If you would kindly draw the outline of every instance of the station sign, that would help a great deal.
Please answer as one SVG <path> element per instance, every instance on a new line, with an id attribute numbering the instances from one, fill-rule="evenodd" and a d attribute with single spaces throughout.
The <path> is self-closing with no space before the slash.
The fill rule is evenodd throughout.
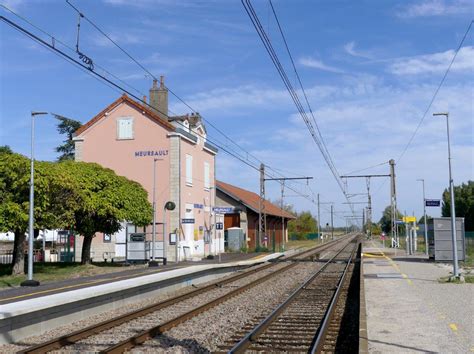
<path id="1" fill-rule="evenodd" d="M 428 207 L 440 207 L 441 203 L 442 202 L 438 199 L 425 199 L 425 206 Z"/>
<path id="2" fill-rule="evenodd" d="M 195 223 L 195 219 L 193 218 L 183 218 L 181 221 L 182 224 L 193 224 Z"/>
<path id="3" fill-rule="evenodd" d="M 234 213 L 235 212 L 235 208 L 233 207 L 213 207 L 213 210 L 215 213 L 222 214 Z"/>

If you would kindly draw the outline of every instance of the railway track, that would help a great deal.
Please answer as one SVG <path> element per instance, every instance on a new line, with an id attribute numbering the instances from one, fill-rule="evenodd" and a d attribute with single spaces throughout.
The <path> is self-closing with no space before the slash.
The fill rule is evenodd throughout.
<path id="1" fill-rule="evenodd" d="M 79 330 L 74 332 L 31 347 L 18 353 L 44 353 L 55 350 L 63 350 L 95 351 L 92 337 L 101 336 L 102 348 L 98 351 L 110 353 L 116 353 L 123 352 L 138 345 L 146 340 L 164 332 L 213 307 L 269 279 L 302 263 L 300 261 L 317 258 L 321 253 L 330 249 L 341 243 L 348 242 L 350 237 L 346 236 L 341 240 L 337 240 L 324 244 L 312 249 L 260 267 L 255 269 L 238 274 L 194 290 L 187 293 L 146 307 L 126 314 Z M 130 338 L 130 325 L 133 332 L 138 333 Z M 125 325 L 128 330 L 120 332 L 120 327 Z"/>
<path id="2" fill-rule="evenodd" d="M 242 353 L 248 350 L 255 352 L 308 352 L 312 353 L 329 352 L 334 352 L 344 310 L 344 298 L 347 294 L 350 276 L 353 266 L 353 259 L 358 247 L 357 242 L 347 245 L 297 289 L 267 317 L 258 319 L 242 328 L 240 332 L 236 333 L 225 345 L 219 346 L 222 350 L 231 353 Z"/>

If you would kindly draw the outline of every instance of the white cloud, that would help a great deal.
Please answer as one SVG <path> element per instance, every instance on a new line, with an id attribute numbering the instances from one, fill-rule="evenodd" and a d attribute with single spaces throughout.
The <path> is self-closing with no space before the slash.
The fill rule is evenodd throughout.
<path id="1" fill-rule="evenodd" d="M 419 1 L 414 4 L 409 5 L 405 7 L 397 13 L 398 16 L 404 18 L 424 17 L 431 16 L 438 16 L 447 15 L 466 14 L 473 13 L 473 4 L 471 0 L 422 0 L 424 1 Z"/>
<path id="2" fill-rule="evenodd" d="M 406 75 L 429 74 L 443 72 L 447 69 L 455 53 L 454 49 L 448 51 L 408 58 L 399 60 L 389 66 L 389 71 L 396 75 Z M 466 46 L 461 48 L 451 69 L 451 71 L 470 71 L 474 70 L 474 47 L 470 46 Z"/>
<path id="3" fill-rule="evenodd" d="M 352 56 L 357 57 L 368 59 L 373 59 L 372 55 L 369 52 L 365 51 L 357 50 L 355 49 L 356 45 L 356 41 L 352 41 L 345 44 L 344 47 L 345 52 Z"/>
<path id="4" fill-rule="evenodd" d="M 346 73 L 344 71 L 338 68 L 324 64 L 322 61 L 312 58 L 308 57 L 304 57 L 299 59 L 298 63 L 304 66 L 330 72 L 344 74 L 342 73 Z"/>
<path id="5" fill-rule="evenodd" d="M 18 8 L 25 4 L 25 0 L 2 0 L 0 3 L 2 5 L 13 11 L 20 9 Z"/>

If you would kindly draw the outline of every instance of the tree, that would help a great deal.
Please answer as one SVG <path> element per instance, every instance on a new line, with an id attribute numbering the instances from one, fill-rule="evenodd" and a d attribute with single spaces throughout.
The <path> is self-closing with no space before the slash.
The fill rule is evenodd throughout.
<path id="1" fill-rule="evenodd" d="M 72 140 L 74 132 L 82 125 L 81 122 L 68 118 L 59 115 L 55 115 L 59 122 L 57 126 L 57 129 L 59 133 L 67 136 L 67 139 L 63 141 L 64 143 L 56 148 L 56 152 L 60 153 L 62 154 L 58 157 L 58 161 L 74 160 L 75 152 L 75 144 L 73 140 Z"/>
<path id="2" fill-rule="evenodd" d="M 454 191 L 455 209 L 456 217 L 465 217 L 465 229 L 468 231 L 474 231 L 474 181 L 468 181 L 467 184 L 463 183 L 459 186 L 454 186 Z M 448 189 L 445 189 L 443 193 L 442 214 L 443 217 L 451 217 L 451 207 L 450 194 Z"/>
<path id="3" fill-rule="evenodd" d="M 22 155 L 0 149 L 0 231 L 12 231 L 14 235 L 14 245 L 12 265 L 12 274 L 24 274 L 24 247 L 29 219 L 29 194 L 30 160 Z M 73 221 L 73 213 L 67 200 L 75 200 L 67 197 L 71 186 L 69 178 L 69 188 L 67 175 L 57 171 L 54 163 L 35 161 L 35 177 L 34 181 L 35 191 L 34 218 L 34 230 L 60 228 Z"/>
<path id="4" fill-rule="evenodd" d="M 63 162 L 59 164 L 61 168 L 68 171 L 74 178 L 77 191 L 78 204 L 75 209 L 74 222 L 75 231 L 84 237 L 82 250 L 81 263 L 86 264 L 91 262 L 90 253 L 92 239 L 97 232 L 112 234 L 121 230 L 121 221 L 129 221 L 138 226 L 145 226 L 151 223 L 153 211 L 152 207 L 148 200 L 146 191 L 139 183 L 131 181 L 124 177 L 116 175 L 112 170 L 104 168 L 95 163 L 73 162 Z"/>
<path id="5" fill-rule="evenodd" d="M 293 204 L 283 203 L 283 210 L 284 210 L 289 213 L 296 216 L 297 214 L 298 213 L 294 210 L 294 206 L 292 205 Z M 281 198 L 279 199 L 274 200 L 276 201 L 270 201 L 271 203 L 280 208 L 281 206 Z"/>
<path id="6" fill-rule="evenodd" d="M 0 146 L 0 154 L 12 154 L 13 152 L 9 146 L 5 145 L 4 146 Z"/>
<path id="7" fill-rule="evenodd" d="M 379 222 L 381 228 L 387 235 L 391 234 L 392 227 L 391 226 L 391 206 L 388 206 L 384 209 L 382 217 Z M 403 216 L 401 212 L 397 210 L 397 220 L 401 220 Z M 399 232 L 401 231 L 402 227 L 399 227 Z"/>
<path id="8" fill-rule="evenodd" d="M 288 222 L 288 230 L 290 234 L 296 234 L 299 238 L 303 238 L 306 234 L 313 233 L 317 233 L 317 221 L 312 215 L 310 211 L 306 211 L 298 214 L 296 219 Z"/>

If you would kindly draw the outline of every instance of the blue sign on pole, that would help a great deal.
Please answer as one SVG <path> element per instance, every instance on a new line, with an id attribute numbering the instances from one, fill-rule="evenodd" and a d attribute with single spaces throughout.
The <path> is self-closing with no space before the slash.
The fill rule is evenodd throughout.
<path id="1" fill-rule="evenodd" d="M 193 218 L 183 218 L 181 222 L 183 224 L 193 224 L 195 223 L 195 219 Z"/>
<path id="2" fill-rule="evenodd" d="M 235 213 L 235 208 L 233 207 L 215 207 L 214 206 L 213 211 L 219 214 Z"/>
<path id="3" fill-rule="evenodd" d="M 425 203 L 426 207 L 440 207 L 441 203 L 441 201 L 440 200 L 430 199 L 425 199 Z"/>

